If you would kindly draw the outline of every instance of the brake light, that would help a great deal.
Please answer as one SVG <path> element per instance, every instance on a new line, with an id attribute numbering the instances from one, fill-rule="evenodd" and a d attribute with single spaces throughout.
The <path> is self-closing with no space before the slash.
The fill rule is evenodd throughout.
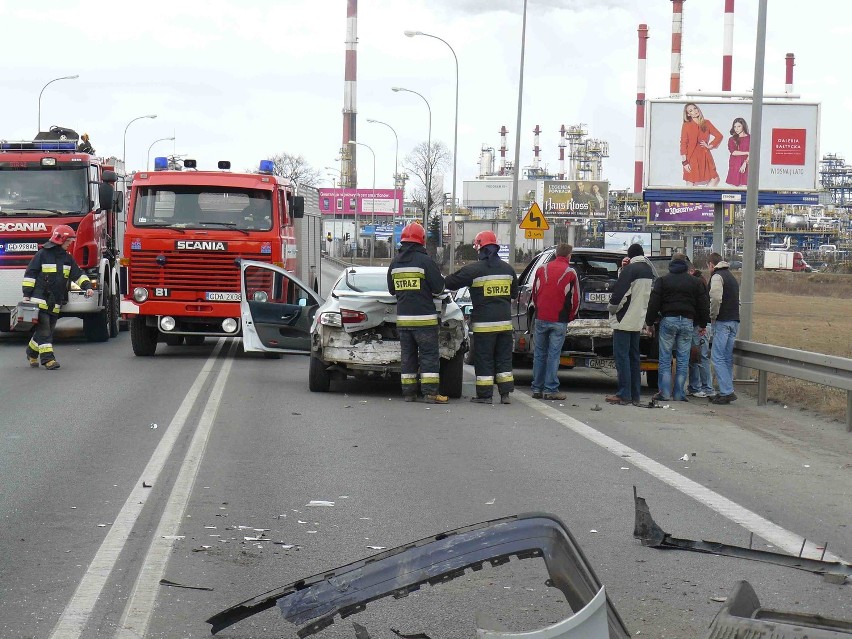
<path id="1" fill-rule="evenodd" d="M 346 309 L 340 309 L 342 324 L 355 324 L 364 322 L 367 320 L 367 316 L 364 312 Z"/>

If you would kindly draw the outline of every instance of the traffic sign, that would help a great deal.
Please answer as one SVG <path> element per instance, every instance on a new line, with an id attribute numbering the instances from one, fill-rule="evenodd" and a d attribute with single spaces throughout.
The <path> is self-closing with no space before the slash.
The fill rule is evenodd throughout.
<path id="1" fill-rule="evenodd" d="M 544 239 L 544 230 L 525 229 L 525 239 Z"/>
<path id="2" fill-rule="evenodd" d="M 538 230 L 542 231 L 549 230 L 550 227 L 538 204 L 534 202 L 518 227 L 521 229 L 528 230 Z"/>

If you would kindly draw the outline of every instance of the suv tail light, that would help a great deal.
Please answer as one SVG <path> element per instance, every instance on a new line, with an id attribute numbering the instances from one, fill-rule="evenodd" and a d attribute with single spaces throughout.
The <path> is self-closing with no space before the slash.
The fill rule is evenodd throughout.
<path id="1" fill-rule="evenodd" d="M 342 324 L 356 324 L 364 322 L 367 320 L 367 316 L 365 312 L 346 309 L 340 309 Z"/>

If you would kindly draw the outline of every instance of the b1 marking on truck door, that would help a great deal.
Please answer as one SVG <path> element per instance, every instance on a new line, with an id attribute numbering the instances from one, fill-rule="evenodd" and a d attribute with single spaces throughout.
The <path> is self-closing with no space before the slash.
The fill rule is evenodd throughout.
<path id="1" fill-rule="evenodd" d="M 170 289 L 166 288 L 154 288 L 154 297 L 169 297 L 171 292 Z"/>

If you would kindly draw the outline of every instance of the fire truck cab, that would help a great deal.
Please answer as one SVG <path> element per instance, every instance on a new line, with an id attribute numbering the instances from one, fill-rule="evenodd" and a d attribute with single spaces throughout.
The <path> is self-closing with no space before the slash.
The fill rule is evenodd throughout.
<path id="1" fill-rule="evenodd" d="M 170 170 L 167 158 L 155 158 L 155 170 L 135 173 L 132 180 L 121 274 L 121 313 L 130 320 L 132 349 L 137 356 L 154 356 L 159 341 L 171 345 L 199 345 L 208 337 L 241 337 L 241 259 L 271 263 L 292 272 L 297 268 L 297 246 L 293 221 L 304 214 L 304 199 L 295 195 L 289 181 L 272 174 L 272 162 L 262 161 L 258 173 L 231 173 L 229 162 L 219 162 L 219 171 L 200 171 L 193 160 L 185 160 L 183 170 Z"/>
<path id="2" fill-rule="evenodd" d="M 123 220 L 119 218 L 124 202 L 123 163 L 119 159 L 98 157 L 86 138 L 81 139 L 72 129 L 54 127 L 49 131 L 39 133 L 34 140 L 16 141 L 0 140 L 0 330 L 8 331 L 11 311 L 21 299 L 23 274 L 32 257 L 50 237 L 55 226 L 64 224 L 75 228 L 77 235 L 72 251 L 75 260 L 92 281 L 97 294 L 89 299 L 73 284 L 68 301 L 61 309 L 61 315 L 82 318 L 85 336 L 90 341 L 105 341 L 119 332 L 119 305 L 117 260 L 122 241 Z"/>

